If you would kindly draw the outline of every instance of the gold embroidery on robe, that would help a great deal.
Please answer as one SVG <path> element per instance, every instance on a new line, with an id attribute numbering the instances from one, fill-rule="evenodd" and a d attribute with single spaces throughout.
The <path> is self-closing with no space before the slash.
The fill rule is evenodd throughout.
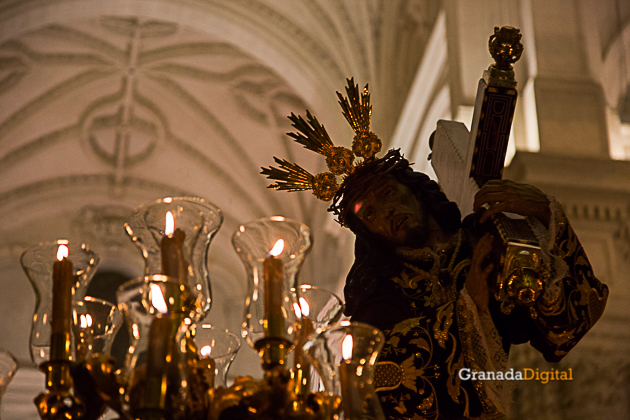
<path id="1" fill-rule="evenodd" d="M 447 348 L 445 343 L 448 335 L 448 331 L 452 323 L 453 319 L 453 305 L 454 304 L 450 303 L 438 309 L 437 314 L 436 321 L 433 328 L 434 333 L 434 337 L 442 348 Z"/>
<path id="2" fill-rule="evenodd" d="M 408 404 L 412 398 L 408 393 L 401 393 L 402 388 L 413 391 L 414 395 L 422 396 L 421 401 L 415 405 L 411 412 L 421 410 L 424 419 L 437 419 L 439 415 L 439 409 L 434 387 L 431 380 L 439 377 L 439 366 L 434 364 L 433 351 L 434 346 L 431 332 L 433 328 L 431 320 L 425 317 L 419 317 L 406 320 L 395 325 L 392 330 L 384 331 L 388 338 L 381 355 L 399 355 L 403 351 L 397 352 L 395 346 L 400 346 L 404 339 L 404 344 L 411 354 L 400 362 L 399 366 L 402 373 L 402 378 L 399 385 L 395 387 L 388 387 L 390 392 L 381 397 L 381 402 L 391 404 L 391 409 L 401 414 L 407 414 Z M 445 309 L 443 317 L 448 319 L 448 311 Z M 445 319 L 445 323 L 441 324 L 442 329 L 449 322 Z M 411 417 L 406 416 L 401 418 L 408 419 Z M 455 348 L 454 341 L 450 343 Z M 377 387 L 381 384 L 377 383 Z"/>
<path id="3" fill-rule="evenodd" d="M 403 372 L 403 376 L 402 385 L 409 389 L 414 390 L 412 391 L 417 392 L 416 379 L 424 373 L 423 369 L 417 369 L 414 365 L 414 360 L 415 356 L 411 355 L 409 358 L 402 362 L 401 367 Z"/>
<path id="4" fill-rule="evenodd" d="M 486 392 L 487 381 L 462 381 L 457 374 L 463 366 L 478 371 L 497 355 L 478 353 L 479 337 L 474 326 L 473 314 L 459 296 L 457 284 L 461 285 L 470 264 L 469 254 L 457 256 L 459 246 L 449 259 L 445 254 L 438 258 L 430 253 L 419 253 L 424 259 L 412 259 L 418 263 L 404 263 L 402 272 L 393 280 L 400 288 L 413 313 L 423 316 L 411 318 L 397 324 L 385 332 L 387 340 L 380 357 L 394 360 L 401 375 L 400 380 L 393 389 L 379 393 L 384 406 L 389 406 L 389 419 L 412 420 L 436 420 L 440 415 L 440 404 L 448 404 L 451 408 L 456 406 L 462 417 L 479 420 L 496 420 L 505 418 Z M 556 228 L 556 243 L 551 253 L 563 259 L 570 270 L 559 283 L 556 291 L 545 296 L 527 310 L 537 327 L 535 332 L 536 346 L 547 358 L 561 358 L 573 347 L 601 316 L 608 296 L 608 289 L 595 278 L 578 238 L 565 218 L 559 218 Z M 494 343 L 501 342 L 497 332 L 485 338 Z M 447 266 L 450 280 L 441 275 Z"/>

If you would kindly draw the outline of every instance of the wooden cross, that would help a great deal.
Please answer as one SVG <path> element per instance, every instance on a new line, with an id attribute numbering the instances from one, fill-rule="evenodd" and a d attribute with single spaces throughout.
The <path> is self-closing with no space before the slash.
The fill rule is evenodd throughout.
<path id="1" fill-rule="evenodd" d="M 441 186 L 449 199 L 456 202 L 464 215 L 472 212 L 475 193 L 488 181 L 501 178 L 517 99 L 516 82 L 511 64 L 519 59 L 523 48 L 520 42 L 521 36 L 518 29 L 510 27 L 496 28 L 489 41 L 489 50 L 496 62 L 484 71 L 483 77 L 479 82 L 470 133 L 465 125 L 459 122 L 442 120 L 438 121 L 433 143 L 431 160 Z"/>
<path id="2" fill-rule="evenodd" d="M 517 97 L 516 84 L 511 64 L 518 60 L 522 52 L 519 30 L 511 27 L 495 28 L 495 33 L 489 39 L 489 49 L 496 62 L 487 69 L 479 83 L 470 133 L 464 124 L 452 121 L 439 120 L 433 140 L 431 160 L 441 186 L 449 199 L 456 202 L 464 216 L 472 212 L 475 194 L 488 180 L 501 179 Z M 489 281 L 490 288 L 496 299 L 501 302 L 501 310 L 508 315 L 516 305 L 529 307 L 533 311 L 533 304 L 543 293 L 549 272 L 542 262 L 542 252 L 537 239 L 523 216 L 502 212 L 492 217 L 492 222 L 488 228 L 495 234 L 495 244 L 492 257 L 496 268 Z"/>

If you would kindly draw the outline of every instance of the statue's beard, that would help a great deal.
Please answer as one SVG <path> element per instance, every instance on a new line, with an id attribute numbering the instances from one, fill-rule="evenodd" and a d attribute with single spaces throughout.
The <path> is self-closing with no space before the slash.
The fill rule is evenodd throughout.
<path id="1" fill-rule="evenodd" d="M 406 236 L 403 246 L 418 248 L 424 247 L 428 240 L 430 235 L 430 228 L 428 218 L 428 214 L 427 207 L 422 200 L 418 200 L 421 206 L 421 220 L 419 224 L 409 229 Z"/>
<path id="2" fill-rule="evenodd" d="M 424 219 L 422 224 L 410 229 L 407 234 L 406 238 L 403 244 L 405 246 L 416 248 L 420 248 L 424 247 L 428 240 L 429 236 L 429 226 Z"/>

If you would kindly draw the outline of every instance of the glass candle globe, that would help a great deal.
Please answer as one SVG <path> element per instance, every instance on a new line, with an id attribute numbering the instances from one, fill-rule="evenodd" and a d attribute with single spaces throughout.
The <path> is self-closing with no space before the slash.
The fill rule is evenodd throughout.
<path id="1" fill-rule="evenodd" d="M 215 368 L 214 377 L 214 387 L 227 387 L 227 377 L 229 369 L 237 354 L 241 346 L 241 338 L 230 332 L 228 330 L 217 328 L 209 324 L 194 325 L 194 338 L 198 353 L 201 360 L 208 358 L 213 359 Z"/>
<path id="2" fill-rule="evenodd" d="M 343 312 L 343 304 L 340 298 L 333 293 L 321 288 L 306 284 L 302 284 L 297 288 L 298 304 L 299 313 L 302 318 L 306 318 L 312 322 L 313 329 L 330 326 L 338 322 Z"/>
<path id="3" fill-rule="evenodd" d="M 8 386 L 16 372 L 18 368 L 18 363 L 14 356 L 8 351 L 4 349 L 0 349 L 0 410 L 2 405 L 2 398 Z"/>
<path id="4" fill-rule="evenodd" d="M 143 303 L 144 290 L 146 286 L 144 278 L 128 280 L 118 288 L 116 295 L 118 307 L 124 318 L 124 323 L 128 329 L 129 343 L 128 352 L 126 356 L 124 366 L 121 371 L 120 381 L 124 384 L 128 383 L 129 375 L 138 362 L 138 358 L 142 353 L 135 349 L 145 349 L 148 345 L 148 328 L 150 328 L 151 318 Z"/>
<path id="5" fill-rule="evenodd" d="M 73 306 L 73 329 L 75 353 L 75 361 L 80 362 L 86 359 L 99 355 L 110 355 L 111 348 L 115 335 L 122 323 L 122 315 L 117 307 L 106 301 L 88 296 L 82 301 L 76 302 Z"/>
<path id="6" fill-rule="evenodd" d="M 373 382 L 374 364 L 384 344 L 384 336 L 379 330 L 369 325 L 361 323 L 343 321 L 338 325 L 328 328 L 318 329 L 315 335 L 305 344 L 304 348 L 313 364 L 317 369 L 324 384 L 325 392 L 331 396 L 341 396 L 344 419 L 373 419 L 384 420 L 384 415 Z"/>
<path id="7" fill-rule="evenodd" d="M 61 246 L 65 246 L 69 249 L 67 259 L 73 263 L 72 296 L 72 302 L 75 303 L 83 300 L 90 282 L 95 272 L 99 259 L 98 255 L 89 249 L 88 245 L 81 243 L 73 243 L 66 240 L 60 240 L 50 243 L 43 243 L 27 250 L 22 254 L 20 262 L 35 292 L 36 301 L 30 339 L 30 352 L 32 361 L 37 365 L 50 360 L 51 328 L 51 322 L 53 307 L 53 266 L 58 260 L 58 253 Z"/>
<path id="8" fill-rule="evenodd" d="M 315 330 L 335 325 L 341 317 L 343 309 L 343 304 L 337 296 L 329 291 L 305 284 L 301 284 L 297 289 L 298 304 L 293 308 L 299 318 L 298 323 L 299 336 L 293 354 L 293 371 L 296 384 L 296 392 L 299 396 L 312 391 L 318 392 L 321 388 L 318 372 L 310 363 L 308 358 L 304 353 L 303 347 Z"/>
<path id="9" fill-rule="evenodd" d="M 143 206 L 136 209 L 125 224 L 126 231 L 134 243 L 139 247 L 145 260 L 145 275 L 161 274 L 173 277 L 182 277 L 181 281 L 199 293 L 203 298 L 202 312 L 206 313 L 210 309 L 212 302 L 211 284 L 207 265 L 210 243 L 223 221 L 222 212 L 218 207 L 200 198 L 190 197 L 167 197 L 147 206 Z"/>
<path id="10" fill-rule="evenodd" d="M 245 303 L 245 314 L 242 326 L 242 335 L 265 359 L 264 350 L 272 340 L 278 347 L 279 354 L 275 356 L 273 361 L 263 360 L 263 369 L 268 364 L 284 364 L 286 353 L 294 343 L 296 336 L 296 325 L 297 317 L 293 307 L 297 304 L 296 287 L 296 276 L 311 246 L 311 235 L 308 227 L 296 221 L 282 217 L 271 217 L 256 220 L 240 226 L 233 236 L 232 243 L 246 269 L 248 280 L 248 293 Z"/>

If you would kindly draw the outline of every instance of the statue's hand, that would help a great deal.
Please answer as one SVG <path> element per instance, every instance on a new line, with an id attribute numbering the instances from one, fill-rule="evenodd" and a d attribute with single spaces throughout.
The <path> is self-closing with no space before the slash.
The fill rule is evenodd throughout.
<path id="1" fill-rule="evenodd" d="M 488 309 L 489 299 L 489 290 L 487 282 L 488 277 L 494 268 L 494 264 L 489 264 L 484 267 L 484 261 L 492 249 L 493 237 L 489 234 L 487 234 L 479 240 L 473 251 L 470 268 L 465 281 L 465 285 L 466 289 L 476 306 L 479 314 L 483 313 Z"/>
<path id="2" fill-rule="evenodd" d="M 529 216 L 537 218 L 545 227 L 548 227 L 551 215 L 548 198 L 543 192 L 533 186 L 508 180 L 490 180 L 476 193 L 474 204 L 474 210 L 477 211 L 483 204 L 488 204 L 489 208 L 484 212 L 480 219 L 481 223 L 485 222 L 490 216 L 503 211 L 514 213 L 524 216 Z"/>

